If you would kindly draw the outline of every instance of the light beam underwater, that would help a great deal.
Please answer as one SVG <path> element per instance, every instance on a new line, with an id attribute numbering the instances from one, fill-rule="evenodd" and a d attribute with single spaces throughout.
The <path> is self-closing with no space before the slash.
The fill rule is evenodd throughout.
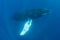
<path id="1" fill-rule="evenodd" d="M 27 30 L 28 32 L 30 28 L 32 23 L 32 19 L 28 20 L 27 20 L 23 28 L 23 29 L 20 34 L 21 36 L 26 34 Z"/>

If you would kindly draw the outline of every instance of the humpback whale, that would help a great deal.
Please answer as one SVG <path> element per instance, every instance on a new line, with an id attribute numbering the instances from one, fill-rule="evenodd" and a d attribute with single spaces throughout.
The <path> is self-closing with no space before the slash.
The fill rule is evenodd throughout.
<path id="1" fill-rule="evenodd" d="M 29 9 L 31 10 L 27 10 L 24 12 L 18 13 L 20 12 L 15 13 L 12 18 L 17 21 L 24 20 L 28 19 L 28 18 L 32 19 L 36 19 L 41 17 L 45 15 L 48 15 L 49 11 L 48 9 Z"/>
<path id="2" fill-rule="evenodd" d="M 17 21 L 18 21 L 22 20 L 20 21 L 27 20 L 25 24 L 24 25 L 23 29 L 22 30 L 19 34 L 19 35 L 23 36 L 21 35 L 25 35 L 30 28 L 32 24 L 32 20 L 35 19 L 39 18 L 45 15 L 48 15 L 49 11 L 48 9 L 33 9 L 29 10 L 24 11 L 26 12 L 15 13 L 12 18 Z"/>

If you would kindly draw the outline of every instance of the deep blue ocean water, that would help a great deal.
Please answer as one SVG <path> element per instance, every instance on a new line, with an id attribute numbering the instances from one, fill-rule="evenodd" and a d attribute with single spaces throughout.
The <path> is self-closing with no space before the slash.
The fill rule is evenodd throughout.
<path id="1" fill-rule="evenodd" d="M 0 0 L 0 40 L 60 40 L 60 0 Z M 33 7 L 34 9 L 37 8 L 46 8 L 50 10 L 50 14 L 47 16 L 42 17 L 38 19 L 34 20 L 33 21 L 31 28 L 28 33 L 24 36 L 20 36 L 19 33 L 20 27 L 23 26 L 24 22 L 25 21 L 21 22 L 22 21 L 19 22 L 11 20 L 10 18 L 13 13 L 17 11 L 17 12 L 21 11 L 19 12 L 23 11 L 22 12 L 28 9 L 32 9 Z M 19 27 L 19 25 L 20 25 L 20 26 Z"/>

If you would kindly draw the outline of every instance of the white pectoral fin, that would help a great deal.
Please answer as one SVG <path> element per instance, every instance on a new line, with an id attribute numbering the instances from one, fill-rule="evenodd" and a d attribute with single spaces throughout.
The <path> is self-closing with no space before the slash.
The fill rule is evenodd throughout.
<path id="1" fill-rule="evenodd" d="M 23 29 L 20 34 L 21 35 L 27 34 L 25 33 L 30 30 L 28 29 L 30 28 L 32 23 L 32 19 L 30 20 L 28 20 L 25 24 Z"/>

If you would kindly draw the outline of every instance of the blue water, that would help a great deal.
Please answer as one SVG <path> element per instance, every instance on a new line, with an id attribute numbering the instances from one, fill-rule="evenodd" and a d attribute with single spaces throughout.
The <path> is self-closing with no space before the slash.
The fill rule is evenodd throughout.
<path id="1" fill-rule="evenodd" d="M 0 40 L 60 40 L 60 0 L 0 0 Z M 23 26 L 24 22 L 23 20 L 23 22 L 19 22 L 11 20 L 10 17 L 11 17 L 13 13 L 17 11 L 17 12 L 21 11 L 19 12 L 23 11 L 22 12 L 28 9 L 32 9 L 33 8 L 45 8 L 50 9 L 50 14 L 47 16 L 45 16 L 41 18 L 34 20 L 33 21 L 32 25 L 28 33 L 24 36 L 20 36 L 19 34 L 19 30 L 21 30 Z"/>

